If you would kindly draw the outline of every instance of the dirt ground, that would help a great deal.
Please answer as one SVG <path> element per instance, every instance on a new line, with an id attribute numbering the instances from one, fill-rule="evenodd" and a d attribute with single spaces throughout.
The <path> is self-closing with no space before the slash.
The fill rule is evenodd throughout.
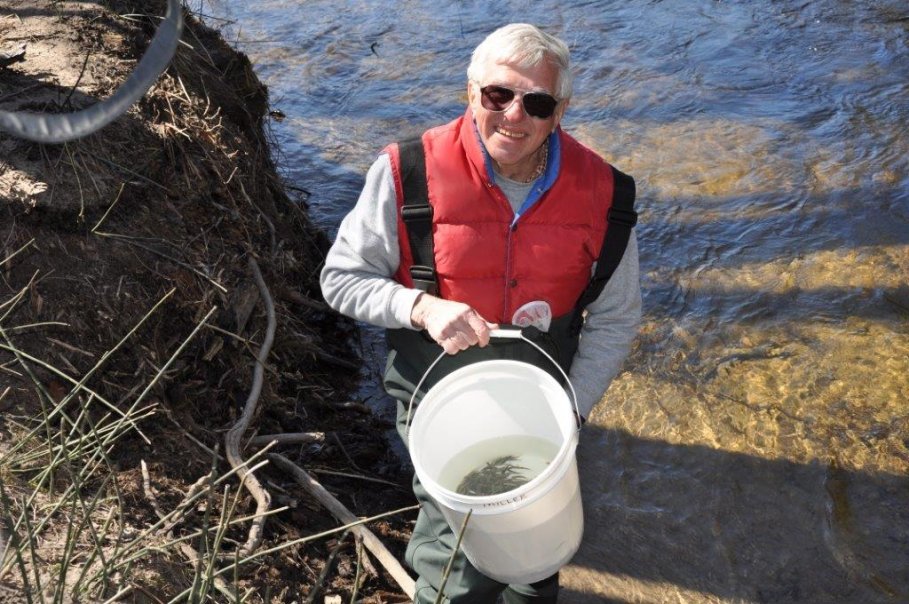
<path id="1" fill-rule="evenodd" d="M 196 481 L 210 473 L 217 448 L 216 473 L 231 469 L 222 455 L 225 433 L 237 422 L 251 397 L 255 360 L 268 333 L 268 298 L 273 302 L 276 327 L 251 425 L 244 435 L 314 432 L 325 438 L 272 448 L 310 472 L 354 514 L 364 518 L 413 504 L 408 475 L 382 436 L 388 427 L 355 398 L 359 363 L 356 327 L 323 305 L 317 277 L 328 240 L 308 221 L 305 195 L 288 196 L 270 160 L 267 131 L 268 95 L 245 57 L 188 15 L 182 45 L 167 72 L 129 113 L 95 135 L 66 145 L 38 145 L 0 133 L 0 452 L 8 452 L 44 409 L 62 403 L 64 415 L 72 418 L 82 412 L 100 422 L 113 406 L 123 411 L 141 400 L 151 413 L 109 447 L 110 479 L 82 484 L 85 498 L 115 488 L 120 505 L 112 523 L 122 534 L 140 532 L 157 520 L 155 503 L 165 510 L 178 504 Z M 11 0 L 0 6 L 0 52 L 25 46 L 24 59 L 0 68 L 0 111 L 64 112 L 80 109 L 111 94 L 135 65 L 165 11 L 165 1 L 64 2 Z M 252 601 L 303 602 L 318 583 L 318 602 L 335 593 L 348 602 L 356 586 L 360 602 L 399 602 L 407 599 L 380 565 L 375 575 L 359 568 L 356 541 L 336 534 L 267 555 L 241 568 L 236 582 Z M 276 507 L 289 507 L 266 521 L 261 550 L 340 526 L 339 521 L 272 464 L 256 472 Z M 193 565 L 174 548 L 142 559 L 112 583 L 105 597 L 125 589 L 122 601 L 167 602 L 193 583 Z M 49 458 L 38 456 L 34 462 L 0 468 L 6 503 L 2 521 L 8 531 L 39 471 Z M 410 511 L 368 524 L 399 559 L 416 512 Z M 55 537 L 66 533 L 67 519 L 58 513 L 39 536 L 33 558 L 54 567 Z M 7 569 L 0 577 L 0 598 L 25 598 L 26 587 L 7 556 Z M 171 532 L 188 534 L 220 507 L 216 498 L 188 514 Z M 225 551 L 244 543 L 249 523 L 239 523 L 225 535 Z M 255 501 L 245 492 L 239 499 L 236 517 L 254 513 Z M 50 501 L 67 476 L 62 472 L 41 499 Z M 229 601 L 214 590 L 206 601 Z M 148 467 L 148 485 L 143 485 L 141 463 Z M 261 271 L 264 292 L 253 265 Z"/>

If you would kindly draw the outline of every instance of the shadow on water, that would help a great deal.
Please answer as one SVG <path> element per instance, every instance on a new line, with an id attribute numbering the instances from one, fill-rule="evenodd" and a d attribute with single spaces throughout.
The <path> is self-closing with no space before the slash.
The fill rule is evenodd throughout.
<path id="1" fill-rule="evenodd" d="M 820 377 L 832 368 L 849 376 L 849 362 L 884 363 L 883 340 L 864 336 L 856 350 L 838 351 L 829 341 L 842 325 L 856 320 L 860 333 L 876 324 L 884 333 L 905 334 L 909 309 L 905 248 L 909 241 L 909 204 L 903 189 L 839 191 L 802 200 L 798 214 L 762 211 L 761 197 L 675 200 L 685 209 L 711 206 L 711 212 L 675 221 L 645 214 L 639 227 L 644 278 L 645 324 L 701 322 L 680 368 L 666 361 L 676 345 L 666 330 L 650 336 L 629 362 L 624 384 L 606 394 L 607 421 L 584 428 L 578 455 L 586 519 L 584 544 L 565 574 L 567 603 L 617 602 L 798 602 L 859 604 L 909 601 L 909 477 L 902 473 L 862 469 L 856 449 L 892 459 L 892 467 L 906 467 L 909 436 L 903 411 L 875 406 L 906 394 L 905 388 L 871 368 L 880 388 L 864 382 L 855 388 L 870 401 L 862 408 L 826 392 Z M 793 397 L 785 401 L 756 391 L 757 382 L 713 381 L 727 358 L 762 358 L 762 351 L 737 351 L 734 342 L 717 343 L 732 326 L 755 339 L 772 338 L 774 329 L 801 331 L 815 348 L 804 352 L 784 337 L 777 355 L 794 357 L 779 365 L 767 363 L 754 372 L 788 386 Z M 738 414 L 745 431 L 720 434 L 717 447 L 680 442 L 706 440 L 705 433 L 729 429 L 726 420 Z M 781 439 L 761 456 L 727 449 L 753 446 L 754 434 Z M 897 447 L 884 450 L 870 423 L 873 418 Z M 743 412 L 728 403 L 724 390 L 740 390 Z M 873 213 L 858 200 L 872 198 L 889 210 Z M 855 380 L 867 380 L 869 368 L 855 368 Z M 647 418 L 649 408 L 665 411 L 663 419 Z M 699 253 L 672 255 L 666 251 L 677 248 Z M 800 380 L 818 386 L 797 391 Z M 683 418 L 709 409 L 708 417 Z M 786 419 L 756 412 L 769 409 Z M 810 461 L 787 460 L 790 453 Z M 660 386 L 650 389 L 646 380 L 656 380 Z M 788 451 L 783 440 L 799 443 Z M 744 208 L 743 212 L 721 212 L 732 207 Z M 805 267 L 818 255 L 817 266 Z"/>
<path id="2" fill-rule="evenodd" d="M 786 198 L 785 192 L 724 198 L 649 200 L 645 197 L 639 201 L 640 221 L 636 230 L 640 244 L 645 307 L 652 315 L 679 317 L 687 313 L 705 320 L 723 320 L 746 324 L 775 319 L 791 322 L 856 317 L 879 322 L 904 321 L 909 308 L 909 258 L 904 247 L 909 245 L 909 190 L 894 188 L 873 190 L 853 189 L 799 199 L 797 208 L 779 208 Z M 667 208 L 681 207 L 680 215 L 666 216 Z"/>
<path id="3" fill-rule="evenodd" d="M 834 461 L 799 463 L 638 437 L 626 431 L 588 426 L 583 430 L 578 454 L 585 511 L 585 539 L 569 570 L 572 589 L 563 591 L 565 603 L 703 601 L 788 603 L 797 602 L 860 604 L 909 601 L 909 476 L 841 469 Z"/>
<path id="4" fill-rule="evenodd" d="M 760 195 L 747 195 L 719 200 L 706 197 L 679 200 L 648 197 L 647 190 L 639 191 L 638 209 L 643 212 L 637 230 L 643 243 L 666 248 L 682 237 L 718 257 L 734 254 L 734 261 L 739 263 L 768 261 L 779 257 L 842 248 L 908 244 L 909 240 L 909 190 L 870 191 L 856 189 L 809 197 L 798 201 L 799 208 L 778 206 L 787 205 L 787 193 L 782 191 Z M 698 254 L 668 255 L 674 266 L 682 267 L 699 262 Z M 660 215 L 673 207 L 683 208 L 680 215 L 665 217 Z"/>

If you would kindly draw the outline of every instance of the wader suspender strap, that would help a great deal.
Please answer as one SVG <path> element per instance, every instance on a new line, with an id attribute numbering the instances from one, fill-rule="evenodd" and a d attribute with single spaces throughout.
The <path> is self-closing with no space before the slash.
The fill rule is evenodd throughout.
<path id="1" fill-rule="evenodd" d="M 420 137 L 398 143 L 402 187 L 403 189 L 402 219 L 406 228 L 413 261 L 410 272 L 415 288 L 437 296 L 438 288 L 434 260 L 432 229 L 433 210 L 428 201 L 428 192 L 423 144 Z"/>
<path id="2" fill-rule="evenodd" d="M 426 179 L 424 149 L 420 137 L 398 143 L 403 193 L 402 218 L 408 235 L 413 261 L 410 273 L 416 288 L 436 296 L 438 289 L 434 260 L 432 233 L 432 208 L 428 201 L 428 190 Z M 614 179 L 614 190 L 612 203 L 607 216 L 608 226 L 593 276 L 576 303 L 570 329 L 573 336 L 578 334 L 583 324 L 583 311 L 591 303 L 597 299 L 618 266 L 624 254 L 632 228 L 637 224 L 637 213 L 633 210 L 636 192 L 634 179 L 611 166 Z"/>
<path id="3" fill-rule="evenodd" d="M 607 216 L 608 225 L 595 270 L 590 282 L 576 303 L 571 326 L 571 334 L 575 336 L 580 333 L 583 322 L 583 311 L 591 303 L 597 299 L 618 266 L 624 254 L 632 228 L 637 224 L 637 214 L 634 210 L 635 192 L 635 183 L 633 178 L 612 167 L 614 182 L 613 200 Z"/>

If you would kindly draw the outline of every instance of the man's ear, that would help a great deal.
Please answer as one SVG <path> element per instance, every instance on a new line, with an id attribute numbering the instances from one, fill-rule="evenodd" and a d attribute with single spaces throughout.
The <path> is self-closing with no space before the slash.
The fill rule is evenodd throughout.
<path id="1" fill-rule="evenodd" d="M 474 84 L 470 81 L 468 81 L 467 86 L 467 96 L 469 105 L 473 110 L 476 95 L 479 94 L 479 91 Z"/>
<path id="2" fill-rule="evenodd" d="M 566 100 L 559 102 L 555 112 L 555 121 L 553 125 L 552 132 L 555 132 L 558 128 L 562 118 L 564 114 L 570 103 L 570 99 L 566 99 Z"/>

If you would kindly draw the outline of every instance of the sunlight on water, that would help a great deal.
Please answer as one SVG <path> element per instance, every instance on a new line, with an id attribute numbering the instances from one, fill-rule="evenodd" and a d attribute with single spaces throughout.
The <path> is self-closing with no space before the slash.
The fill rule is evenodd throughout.
<path id="1" fill-rule="evenodd" d="M 640 124 L 608 123 L 581 125 L 578 139 L 633 174 L 641 173 L 646 182 L 648 194 L 661 197 L 686 196 L 706 197 L 748 194 L 777 190 L 779 186 L 771 177 L 789 167 L 785 158 L 777 155 L 771 133 L 758 125 L 722 120 L 685 120 L 669 124 L 649 125 L 643 129 Z M 618 136 L 609 131 L 618 127 Z"/>
<path id="2" fill-rule="evenodd" d="M 564 122 L 565 129 L 637 180 L 645 322 L 628 364 L 583 429 L 578 454 L 586 517 L 585 544 L 562 576 L 564 602 L 872 603 L 909 601 L 909 227 L 909 9 L 904 1 L 729 1 L 475 2 L 344 3 L 313 2 L 217 0 L 215 8 L 236 23 L 226 30 L 250 56 L 287 120 L 272 123 L 283 173 L 293 185 L 308 191 L 311 216 L 331 234 L 357 197 L 365 170 L 385 144 L 458 116 L 464 105 L 464 73 L 470 52 L 485 34 L 506 21 L 533 21 L 570 42 L 576 67 L 576 93 Z M 366 330 L 372 388 L 382 365 L 381 333 Z"/>
<path id="3" fill-rule="evenodd" d="M 775 292 L 802 291 L 806 293 L 824 288 L 856 289 L 897 288 L 906 285 L 906 277 L 909 273 L 909 245 L 885 245 L 872 248 L 818 251 L 793 260 L 782 259 L 771 262 L 739 265 L 735 271 L 711 267 L 696 273 L 691 285 L 718 290 L 731 290 L 740 287 L 744 284 L 768 289 Z M 895 292 L 893 303 L 895 308 L 900 306 Z"/>

